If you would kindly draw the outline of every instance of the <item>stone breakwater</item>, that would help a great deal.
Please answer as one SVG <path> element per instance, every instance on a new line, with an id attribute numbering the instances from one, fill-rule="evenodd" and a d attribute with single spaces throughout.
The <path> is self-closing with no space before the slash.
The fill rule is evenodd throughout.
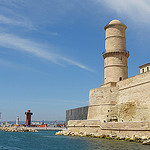
<path id="1" fill-rule="evenodd" d="M 150 145 L 150 137 L 144 136 L 141 137 L 137 135 L 133 135 L 132 137 L 126 136 L 119 137 L 115 135 L 107 135 L 98 133 L 94 133 L 80 132 L 63 131 L 59 131 L 55 134 L 58 135 L 71 136 L 75 136 L 88 137 L 99 138 L 110 139 L 121 140 L 125 141 L 138 142 L 143 143 L 143 145 Z"/>
<path id="2" fill-rule="evenodd" d="M 35 129 L 33 129 L 25 127 L 0 127 L 0 130 L 7 132 L 39 132 Z"/>

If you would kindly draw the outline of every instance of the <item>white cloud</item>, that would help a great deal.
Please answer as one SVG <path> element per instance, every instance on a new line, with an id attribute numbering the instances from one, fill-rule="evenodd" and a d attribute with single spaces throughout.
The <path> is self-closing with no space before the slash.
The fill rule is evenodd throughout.
<path id="1" fill-rule="evenodd" d="M 65 63 L 79 67 L 79 68 L 93 72 L 91 69 L 80 63 L 67 58 L 63 56 L 57 54 L 53 52 L 52 53 L 53 47 L 48 47 L 44 45 L 34 42 L 28 39 L 24 39 L 16 36 L 12 34 L 1 33 L 0 36 L 0 46 L 7 48 L 14 49 L 20 51 L 26 52 L 33 55 L 34 56 L 44 59 L 48 60 L 56 64 L 63 65 L 61 64 Z"/>
<path id="2" fill-rule="evenodd" d="M 122 17 L 128 17 L 134 21 L 141 23 L 150 23 L 150 1 L 148 0 L 102 0 L 104 1 L 100 0 L 96 0 L 94 1 L 100 4 L 100 5 L 104 5 L 104 6 L 109 8 L 115 11 L 120 15 L 122 15 Z M 107 12 L 107 9 L 106 10 Z"/>
<path id="3" fill-rule="evenodd" d="M 13 25 L 17 26 L 26 27 L 32 29 L 33 29 L 32 23 L 31 22 L 24 19 L 20 20 L 16 20 L 11 18 L 5 17 L 7 16 L 0 15 L 0 23 L 2 24 Z"/>

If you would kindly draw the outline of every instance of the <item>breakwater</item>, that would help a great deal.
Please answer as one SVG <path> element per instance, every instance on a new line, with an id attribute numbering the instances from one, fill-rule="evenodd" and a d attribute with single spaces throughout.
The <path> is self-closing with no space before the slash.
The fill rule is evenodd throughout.
<path id="1" fill-rule="evenodd" d="M 0 130 L 4 131 L 13 132 L 30 132 L 45 131 L 64 131 L 67 129 L 64 127 L 0 127 Z"/>
<path id="2" fill-rule="evenodd" d="M 112 139 L 124 140 L 128 141 L 143 142 L 149 140 L 150 140 L 150 122 L 104 122 L 106 123 L 99 121 L 101 120 L 71 120 L 69 121 L 68 122 L 68 127 L 67 131 L 63 132 L 59 132 L 56 134 L 60 135 L 64 135 L 79 136 L 88 136 L 101 138 Z"/>
<path id="3" fill-rule="evenodd" d="M 63 131 L 67 129 L 64 127 L 29 127 L 32 129 L 39 131 Z"/>
<path id="4" fill-rule="evenodd" d="M 131 137 L 127 136 L 123 136 L 119 137 L 117 135 L 113 136 L 115 135 L 107 135 L 98 133 L 94 133 L 80 132 L 72 132 L 67 130 L 65 131 L 59 131 L 55 134 L 58 135 L 70 136 L 74 136 L 89 137 L 99 138 L 110 139 L 121 140 L 135 142 L 139 142 L 144 144 L 142 145 L 150 145 L 150 137 L 145 136 L 139 137 L 138 135 L 134 135 Z"/>
<path id="5" fill-rule="evenodd" d="M 0 130 L 7 132 L 39 132 L 35 129 L 25 127 L 0 127 Z"/>

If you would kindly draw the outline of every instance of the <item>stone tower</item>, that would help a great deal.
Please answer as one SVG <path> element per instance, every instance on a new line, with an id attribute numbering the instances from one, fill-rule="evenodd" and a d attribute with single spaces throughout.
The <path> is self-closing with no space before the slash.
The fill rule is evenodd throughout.
<path id="1" fill-rule="evenodd" d="M 128 69 L 127 60 L 129 56 L 129 52 L 127 51 L 126 50 L 126 42 L 125 31 L 127 27 L 118 20 L 112 20 L 109 24 L 104 27 L 105 31 L 106 29 L 105 44 L 105 52 L 103 53 L 104 63 L 104 84 L 106 84 L 112 82 L 117 82 L 125 79 L 128 78 Z"/>

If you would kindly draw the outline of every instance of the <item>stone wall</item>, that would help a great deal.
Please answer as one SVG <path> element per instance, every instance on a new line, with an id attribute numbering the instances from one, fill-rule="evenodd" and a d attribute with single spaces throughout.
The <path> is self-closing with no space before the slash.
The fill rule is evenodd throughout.
<path id="1" fill-rule="evenodd" d="M 84 106 L 86 107 L 81 107 L 73 109 L 67 110 L 66 111 L 66 124 L 67 124 L 69 120 L 86 120 L 87 118 L 88 110 L 88 106 Z"/>
<path id="2" fill-rule="evenodd" d="M 109 121 L 114 119 L 117 121 L 150 121 L 150 72 L 145 72 L 147 73 L 140 74 L 116 83 L 116 87 L 112 86 L 112 88 L 105 84 L 100 87 L 102 88 L 98 88 L 90 90 L 89 97 L 89 103 L 88 120 L 94 120 Z"/>
<path id="3" fill-rule="evenodd" d="M 140 74 L 122 81 L 118 82 L 116 86 L 119 88 L 118 101 L 118 117 L 121 122 L 121 120 L 126 121 L 150 121 L 150 81 L 150 72 L 145 72 L 147 73 Z"/>
<path id="4" fill-rule="evenodd" d="M 99 120 L 103 121 L 109 119 L 110 115 L 109 117 L 108 114 L 112 107 L 116 105 L 117 103 L 118 92 L 118 88 L 116 87 L 100 87 L 102 88 L 97 88 L 90 90 L 89 97 L 89 107 L 88 116 L 88 120 Z"/>
<path id="5" fill-rule="evenodd" d="M 72 120 L 68 122 L 68 130 L 72 132 L 86 132 L 88 134 L 94 133 L 101 134 L 110 135 L 119 137 L 124 136 L 124 137 L 127 136 L 132 137 L 133 135 L 137 135 L 141 137 L 142 136 L 146 136 L 150 137 L 150 122 L 118 122 L 114 122 L 104 123 L 98 120 Z"/>

